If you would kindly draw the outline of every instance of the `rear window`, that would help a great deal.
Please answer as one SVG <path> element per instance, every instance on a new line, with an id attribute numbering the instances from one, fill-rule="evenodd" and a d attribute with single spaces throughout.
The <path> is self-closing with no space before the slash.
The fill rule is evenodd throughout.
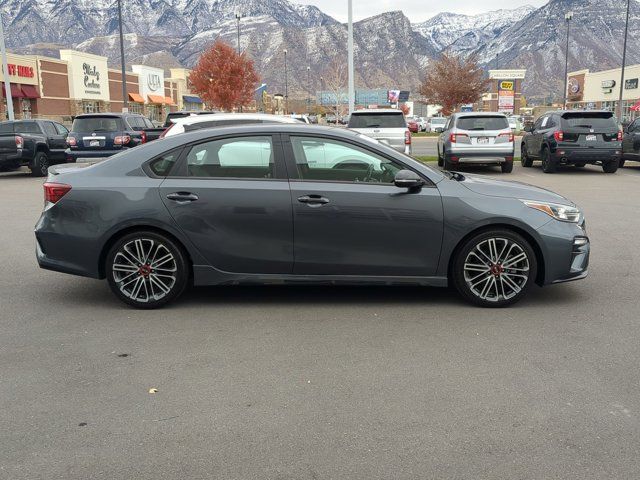
<path id="1" fill-rule="evenodd" d="M 617 130 L 618 128 L 615 118 L 613 117 L 613 113 L 607 112 L 576 112 L 574 113 L 565 113 L 562 117 L 569 127 L 580 128 Z"/>
<path id="2" fill-rule="evenodd" d="M 13 132 L 13 127 L 11 123 L 0 123 L 0 134 L 14 133 Z"/>
<path id="3" fill-rule="evenodd" d="M 14 133 L 42 133 L 39 127 L 36 122 L 22 122 L 18 121 L 14 123 Z"/>
<path id="4" fill-rule="evenodd" d="M 77 132 L 115 132 L 124 130 L 122 119 L 119 117 L 84 117 L 80 118 L 76 118 L 73 123 L 72 127 L 72 131 Z"/>
<path id="5" fill-rule="evenodd" d="M 361 114 L 355 113 L 351 115 L 348 126 L 350 128 L 406 128 L 406 124 L 404 116 L 401 112 L 392 112 L 386 113 L 365 113 Z"/>
<path id="6" fill-rule="evenodd" d="M 431 124 L 436 125 L 443 125 L 445 124 L 447 119 L 445 118 L 433 118 L 435 119 L 431 119 Z"/>
<path id="7" fill-rule="evenodd" d="M 506 117 L 488 116 L 475 116 L 471 117 L 462 117 L 457 120 L 456 127 L 463 130 L 478 131 L 483 131 L 500 130 L 509 128 L 509 124 Z"/>

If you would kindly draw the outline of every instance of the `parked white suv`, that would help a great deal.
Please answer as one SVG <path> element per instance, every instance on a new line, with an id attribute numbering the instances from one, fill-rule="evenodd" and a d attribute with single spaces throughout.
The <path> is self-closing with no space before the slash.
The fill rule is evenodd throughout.
<path id="1" fill-rule="evenodd" d="M 438 164 L 448 170 L 452 170 L 462 164 L 500 165 L 503 173 L 510 173 L 513 168 L 514 146 L 514 134 L 505 115 L 500 113 L 457 113 L 451 116 L 439 138 L 437 146 Z"/>
<path id="2" fill-rule="evenodd" d="M 354 111 L 349 118 L 348 128 L 378 140 L 379 142 L 387 144 L 396 150 L 411 156 L 412 151 L 411 140 L 411 133 L 407 126 L 406 120 L 402 111 L 393 109 L 371 109 Z"/>

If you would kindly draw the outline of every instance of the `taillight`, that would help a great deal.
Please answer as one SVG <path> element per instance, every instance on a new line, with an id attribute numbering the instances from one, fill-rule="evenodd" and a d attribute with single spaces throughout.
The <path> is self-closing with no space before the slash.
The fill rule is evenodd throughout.
<path id="1" fill-rule="evenodd" d="M 128 135 L 125 135 L 121 136 L 116 136 L 114 139 L 114 144 L 117 145 L 125 145 L 129 143 L 131 139 L 132 138 Z"/>
<path id="2" fill-rule="evenodd" d="M 72 187 L 67 184 L 56 183 L 50 182 L 45 182 L 43 186 L 44 190 L 44 195 L 45 203 L 50 203 L 55 204 L 65 195 L 70 191 Z"/>
<path id="3" fill-rule="evenodd" d="M 461 134 L 451 133 L 449 138 L 451 143 L 455 143 L 458 141 L 458 137 L 461 138 L 468 138 L 468 135 L 466 134 Z"/>
<path id="4" fill-rule="evenodd" d="M 142 131 L 141 134 L 141 143 L 146 143 L 147 139 L 147 137 L 146 132 Z"/>
<path id="5" fill-rule="evenodd" d="M 623 131 L 619 130 L 617 134 L 617 141 L 622 141 L 623 139 Z"/>
<path id="6" fill-rule="evenodd" d="M 22 149 L 24 146 L 24 141 L 23 137 L 19 136 L 15 136 L 15 140 L 16 148 L 18 149 Z"/>
<path id="7" fill-rule="evenodd" d="M 168 131 L 176 124 L 174 123 L 173 123 L 160 134 L 159 139 L 165 138 L 165 135 L 166 137 Z"/>
<path id="8" fill-rule="evenodd" d="M 68 136 L 66 140 L 67 145 L 71 147 L 72 146 L 76 146 L 77 144 L 77 140 L 75 137 L 69 136 Z"/>
<path id="9" fill-rule="evenodd" d="M 412 138 L 411 133 L 408 129 L 406 132 L 405 130 L 405 145 L 410 145 L 412 142 Z"/>
<path id="10" fill-rule="evenodd" d="M 564 132 L 562 131 L 555 131 L 554 133 L 554 137 L 556 141 L 563 141 L 564 139 Z"/>
<path id="11" fill-rule="evenodd" d="M 508 137 L 508 142 L 512 143 L 513 141 L 514 143 L 514 134 L 513 132 L 505 133 L 507 132 L 499 134 L 499 137 Z"/>

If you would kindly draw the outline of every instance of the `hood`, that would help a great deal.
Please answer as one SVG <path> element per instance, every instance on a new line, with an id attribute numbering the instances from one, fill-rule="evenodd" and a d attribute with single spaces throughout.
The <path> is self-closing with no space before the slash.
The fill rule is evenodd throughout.
<path id="1" fill-rule="evenodd" d="M 484 176 L 464 174 L 465 179 L 459 184 L 478 194 L 490 196 L 549 202 L 573 206 L 576 204 L 566 198 L 556 193 L 546 189 L 520 182 L 500 180 Z"/>

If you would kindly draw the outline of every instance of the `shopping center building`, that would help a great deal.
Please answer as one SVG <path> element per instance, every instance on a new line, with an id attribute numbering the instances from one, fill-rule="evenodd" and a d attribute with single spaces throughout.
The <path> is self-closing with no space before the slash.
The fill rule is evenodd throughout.
<path id="1" fill-rule="evenodd" d="M 107 57 L 72 50 L 60 50 L 59 59 L 33 55 L 20 55 L 8 54 L 8 71 L 15 118 L 47 118 L 67 123 L 76 115 L 83 113 L 106 112 L 121 112 L 124 104 L 122 96 L 122 74 L 120 69 L 109 68 Z M 182 110 L 203 110 L 203 102 L 192 90 L 187 69 L 171 69 L 167 77 L 164 70 L 143 65 L 132 65 L 125 75 L 128 111 L 144 114 L 154 121 L 162 122 L 169 111 Z M 0 67 L 0 79 L 2 83 L 0 109 L 0 119 L 8 118 L 3 72 Z"/>
<path id="2" fill-rule="evenodd" d="M 568 73 L 568 108 L 575 109 L 602 109 L 616 112 L 620 94 L 621 68 L 595 72 L 584 70 Z M 640 65 L 633 65 L 625 68 L 625 79 L 623 88 L 622 121 L 626 123 L 640 115 Z"/>

